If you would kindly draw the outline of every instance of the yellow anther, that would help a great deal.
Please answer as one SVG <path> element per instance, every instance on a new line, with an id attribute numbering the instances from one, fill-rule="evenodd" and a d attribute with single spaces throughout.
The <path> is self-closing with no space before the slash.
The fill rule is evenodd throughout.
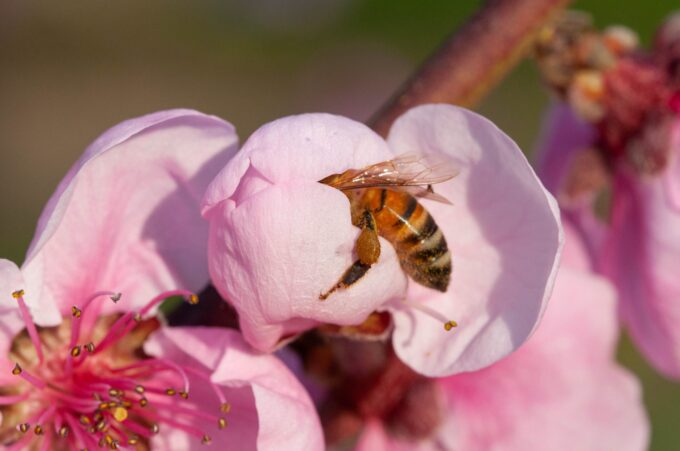
<path id="1" fill-rule="evenodd" d="M 135 388 L 135 392 L 139 394 L 141 394 L 145 392 L 145 388 L 141 385 L 137 385 Z"/>
<path id="2" fill-rule="evenodd" d="M 185 391 L 180 391 L 179 394 L 180 397 L 184 399 L 188 399 L 189 397 L 189 393 Z"/>
<path id="3" fill-rule="evenodd" d="M 117 407 L 118 405 L 118 403 L 113 401 L 110 401 L 108 404 L 108 408 L 111 409 L 113 409 Z"/>
<path id="4" fill-rule="evenodd" d="M 82 311 L 76 306 L 72 306 L 72 316 L 76 318 L 80 318 L 82 314 Z"/>
<path id="5" fill-rule="evenodd" d="M 219 418 L 218 421 L 218 425 L 219 429 L 223 429 L 227 427 L 227 422 L 225 418 Z"/>
<path id="6" fill-rule="evenodd" d="M 172 388 L 167 388 L 165 392 L 167 396 L 173 396 L 177 394 L 176 390 Z"/>
<path id="7" fill-rule="evenodd" d="M 12 294 L 12 296 L 13 298 L 18 300 L 18 299 L 23 297 L 25 293 L 23 289 L 19 289 L 21 290 L 14 291 Z"/>
<path id="8" fill-rule="evenodd" d="M 454 328 L 458 326 L 457 322 L 450 320 L 451 321 L 447 321 L 444 325 L 444 327 L 446 331 L 450 331 Z"/>
<path id="9" fill-rule="evenodd" d="M 43 434 L 44 432 L 44 431 L 41 425 L 36 425 L 34 429 L 34 433 L 39 436 Z"/>
<path id="10" fill-rule="evenodd" d="M 139 438 L 136 436 L 130 436 L 127 441 L 128 444 L 131 445 L 136 445 L 138 442 L 139 444 Z"/>
<path id="11" fill-rule="evenodd" d="M 118 397 L 122 394 L 120 390 L 114 389 L 113 388 L 108 391 L 108 392 L 111 397 Z"/>
<path id="12" fill-rule="evenodd" d="M 145 398 L 141 398 L 139 401 L 140 406 L 143 407 L 147 406 L 148 404 L 148 400 Z"/>
<path id="13" fill-rule="evenodd" d="M 97 410 L 93 416 L 94 421 L 97 422 L 101 421 L 104 417 L 102 413 L 98 411 Z"/>
<path id="14" fill-rule="evenodd" d="M 70 353 L 72 357 L 78 357 L 81 353 L 81 346 L 77 345 L 72 348 Z"/>
<path id="15" fill-rule="evenodd" d="M 98 406 L 98 407 L 100 410 L 104 410 L 108 409 L 109 405 L 109 403 L 105 401 L 106 402 L 101 402 Z M 89 424 L 89 420 L 88 418 L 88 422 Z"/>
<path id="16" fill-rule="evenodd" d="M 199 297 L 195 294 L 191 294 L 193 295 L 189 296 L 189 302 L 190 304 L 195 305 L 199 303 Z"/>
<path id="17" fill-rule="evenodd" d="M 204 435 L 202 438 L 201 443 L 205 445 L 209 445 L 212 441 L 211 437 L 207 435 Z"/>
<path id="18" fill-rule="evenodd" d="M 69 431 L 69 429 L 65 426 L 64 426 L 59 429 L 58 433 L 61 438 L 65 438 L 68 437 Z"/>
<path id="19" fill-rule="evenodd" d="M 13 369 L 12 370 L 12 374 L 16 376 L 20 375 L 23 371 L 21 367 L 18 363 L 15 363 L 15 365 Z"/>
<path id="20" fill-rule="evenodd" d="M 102 431 L 106 428 L 107 424 L 107 422 L 102 420 L 96 424 L 96 430 L 101 432 Z"/>
<path id="21" fill-rule="evenodd" d="M 93 353 L 95 351 L 95 347 L 94 343 L 91 342 L 85 345 L 86 350 L 90 353 Z"/>
<path id="22" fill-rule="evenodd" d="M 118 449 L 119 445 L 119 443 L 118 441 L 114 439 L 109 445 L 110 449 Z"/>
<path id="23" fill-rule="evenodd" d="M 18 428 L 20 432 L 25 433 L 30 429 L 30 424 L 28 423 L 23 423 L 19 425 Z"/>
<path id="24" fill-rule="evenodd" d="M 126 409 L 130 409 L 133 405 L 134 404 L 130 401 L 126 400 L 122 402 L 122 406 L 126 408 Z"/>
<path id="25" fill-rule="evenodd" d="M 155 423 L 152 425 L 150 429 L 152 433 L 157 434 L 160 430 L 159 425 Z"/>
<path id="26" fill-rule="evenodd" d="M 125 421 L 128 417 L 128 412 L 126 408 L 119 406 L 115 408 L 114 408 L 112 412 L 113 417 L 116 421 L 121 422 Z"/>
<path id="27" fill-rule="evenodd" d="M 84 415 L 82 415 L 79 419 L 80 423 L 84 425 L 87 425 L 91 423 L 91 422 L 90 418 Z M 101 404 L 100 407 L 101 409 Z"/>
<path id="28" fill-rule="evenodd" d="M 229 413 L 231 409 L 231 405 L 228 403 L 223 403 L 222 405 L 221 403 L 220 409 L 222 413 Z"/>

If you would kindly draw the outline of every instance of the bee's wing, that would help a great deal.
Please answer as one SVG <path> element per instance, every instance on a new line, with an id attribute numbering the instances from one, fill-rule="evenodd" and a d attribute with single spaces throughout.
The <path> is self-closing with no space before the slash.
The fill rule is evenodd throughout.
<path id="1" fill-rule="evenodd" d="M 418 197 L 428 197 L 432 198 L 434 193 L 427 187 L 433 184 L 444 182 L 456 176 L 459 172 L 451 163 L 440 158 L 413 154 L 405 154 L 391 160 L 375 164 L 356 171 L 349 171 L 342 176 L 335 179 L 330 185 L 341 190 L 347 190 L 371 188 L 386 187 L 393 189 L 403 189 L 407 187 L 421 187 L 416 191 L 422 195 Z M 423 191 L 430 193 L 426 196 Z M 411 188 L 405 190 L 411 192 Z"/>
<path id="2" fill-rule="evenodd" d="M 398 187 L 398 190 L 404 191 L 417 198 L 422 198 L 431 200 L 451 205 L 453 204 L 445 197 L 433 191 L 431 184 L 426 187 L 420 186 L 406 186 Z"/>

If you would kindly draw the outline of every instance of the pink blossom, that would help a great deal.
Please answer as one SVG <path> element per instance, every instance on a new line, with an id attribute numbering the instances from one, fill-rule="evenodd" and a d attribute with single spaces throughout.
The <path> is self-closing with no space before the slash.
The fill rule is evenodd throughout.
<path id="1" fill-rule="evenodd" d="M 386 142 L 365 126 L 346 118 L 325 114 L 310 114 L 288 117 L 266 124 L 254 133 L 210 185 L 203 200 L 203 213 L 210 223 L 209 268 L 215 286 L 237 309 L 245 339 L 259 350 L 271 350 L 287 338 L 320 324 L 353 325 L 363 322 L 371 312 L 388 310 L 394 314 L 394 347 L 403 360 L 422 374 L 443 375 L 478 369 L 514 351 L 533 332 L 549 297 L 561 241 L 561 233 L 556 204 L 543 188 L 517 146 L 490 122 L 471 112 L 451 106 L 429 105 L 410 110 L 396 122 Z M 330 175 L 393 159 L 398 155 L 415 152 L 448 161 L 460 171 L 457 177 L 433 187 L 453 204 L 422 201 L 443 232 L 452 255 L 453 274 L 446 294 L 408 282 L 392 246 L 381 237 L 381 256 L 361 280 L 321 301 L 318 296 L 334 285 L 354 260 L 353 247 L 360 230 L 352 225 L 348 200 L 340 190 L 317 182 Z M 459 322 L 459 327 L 448 334 L 442 325 L 448 318 Z"/>
<path id="2" fill-rule="evenodd" d="M 572 163 L 575 155 L 593 146 L 596 136 L 592 126 L 575 118 L 566 106 L 558 106 L 551 111 L 541 152 L 541 166 L 538 172 L 545 176 L 546 185 L 554 191 L 563 208 L 565 218 L 578 228 L 589 244 L 590 252 L 597 261 L 595 268 L 611 279 L 619 291 L 619 314 L 635 342 L 655 367 L 669 377 L 680 378 L 680 332 L 677 327 L 680 316 L 680 308 L 676 301 L 680 295 L 680 284 L 674 270 L 680 260 L 680 188 L 680 120 L 676 117 L 670 129 L 666 145 L 667 163 L 660 172 L 641 174 L 636 172 L 622 159 L 612 165 L 612 173 L 607 189 L 611 192 L 610 212 L 601 219 L 596 216 L 593 205 L 597 193 L 587 191 L 576 197 L 567 194 L 563 181 L 573 172 L 578 172 Z"/>
<path id="3" fill-rule="evenodd" d="M 43 213 L 23 267 L 0 258 L 0 381 L 2 385 L 0 439 L 4 449 L 95 449 L 99 445 L 124 448 L 140 442 L 165 449 L 192 449 L 211 442 L 221 449 L 228 445 L 241 449 L 274 449 L 284 440 L 295 449 L 321 449 L 324 443 L 311 400 L 292 374 L 275 357 L 252 354 L 236 331 L 206 328 L 165 328 L 151 314 L 160 302 L 170 296 L 180 296 L 192 303 L 198 302 L 193 292 L 208 283 L 205 251 L 208 229 L 199 213 L 199 201 L 209 181 L 235 152 L 236 136 L 230 123 L 189 110 L 170 110 L 127 121 L 107 131 L 90 146 L 61 183 Z"/>
<path id="4" fill-rule="evenodd" d="M 441 409 L 445 414 L 438 429 L 428 438 L 415 442 L 376 419 L 368 419 L 356 447 L 356 451 L 461 449 L 468 450 L 553 450 L 576 449 L 584 451 L 610 449 L 630 451 L 647 449 L 649 428 L 642 403 L 639 382 L 614 362 L 617 333 L 614 290 L 605 280 L 589 272 L 589 260 L 574 231 L 566 227 L 567 237 L 563 265 L 558 275 L 549 307 L 535 334 L 517 351 L 500 362 L 478 371 L 437 379 L 435 383 L 441 397 L 441 406 L 432 405 L 430 409 Z"/>

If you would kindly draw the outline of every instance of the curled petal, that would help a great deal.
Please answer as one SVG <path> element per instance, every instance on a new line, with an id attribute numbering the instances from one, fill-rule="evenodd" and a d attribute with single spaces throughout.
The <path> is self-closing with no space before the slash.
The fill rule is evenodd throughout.
<path id="1" fill-rule="evenodd" d="M 261 350 L 271 350 L 285 337 L 309 328 L 320 322 L 338 324 L 358 324 L 388 300 L 404 295 L 406 280 L 391 245 L 381 239 L 381 257 L 360 280 L 348 289 L 338 290 L 322 302 L 320 295 L 334 286 L 354 260 L 353 249 L 359 230 L 351 224 L 349 201 L 339 190 L 317 182 L 330 175 L 394 158 L 384 141 L 363 125 L 351 120 L 326 114 L 309 114 L 280 119 L 261 128 L 252 135 L 240 151 L 211 184 L 204 199 L 204 215 L 210 220 L 209 267 L 213 282 L 223 296 L 231 302 L 239 313 L 241 329 L 250 344 Z"/>
<path id="2" fill-rule="evenodd" d="M 225 416 L 229 425 L 223 430 L 219 430 L 216 424 L 208 425 L 203 419 L 197 419 L 191 424 L 208 432 L 216 449 L 241 449 L 276 450 L 281 448 L 281 444 L 292 450 L 322 450 L 324 446 L 322 430 L 313 403 L 304 389 L 291 372 L 274 356 L 254 354 L 237 332 L 224 328 L 164 328 L 145 345 L 146 351 L 155 356 L 167 358 L 180 365 L 187 365 L 209 372 L 212 381 L 220 387 L 231 406 L 229 414 Z M 192 438 L 179 431 L 170 431 L 155 438 L 155 444 L 161 448 L 171 450 L 202 449 L 199 439 Z M 203 389 L 206 381 L 192 380 L 192 390 L 188 401 L 196 404 L 206 413 L 211 406 L 220 406 L 213 392 Z"/>
<path id="3" fill-rule="evenodd" d="M 234 152 L 237 139 L 233 127 L 220 119 L 189 110 L 169 110 L 126 121 L 107 131 L 91 144 L 60 184 L 42 213 L 23 268 L 25 277 L 34 281 L 42 288 L 41 297 L 32 299 L 32 312 L 37 322 L 48 325 L 60 322 L 59 314 L 50 306 L 58 306 L 63 312 L 75 303 L 82 302 L 94 292 L 104 290 L 122 292 L 125 308 L 144 303 L 158 292 L 179 287 L 194 290 L 201 288 L 208 280 L 205 256 L 208 228 L 200 217 L 199 202 L 209 182 Z"/>
<path id="4" fill-rule="evenodd" d="M 419 152 L 449 159 L 461 172 L 455 179 L 434 186 L 435 191 L 449 200 L 453 205 L 422 201 L 443 232 L 452 255 L 453 271 L 448 291 L 443 294 L 412 283 L 408 292 L 409 301 L 422 303 L 458 322 L 459 327 L 448 333 L 431 318 L 419 312 L 395 305 L 395 330 L 393 341 L 397 355 L 417 371 L 428 376 L 441 376 L 482 368 L 504 357 L 522 344 L 535 328 L 550 295 L 562 242 L 562 234 L 557 205 L 541 184 L 516 144 L 489 121 L 469 111 L 447 105 L 427 105 L 410 110 L 395 123 L 387 140 L 395 153 Z"/>
<path id="5" fill-rule="evenodd" d="M 680 296 L 680 283 L 677 276 L 677 265 L 680 260 L 680 213 L 668 204 L 663 180 L 660 176 L 640 180 L 623 173 L 617 177 L 611 217 L 611 231 L 601 257 L 602 271 L 613 280 L 619 291 L 621 318 L 628 328 L 633 339 L 656 368 L 669 377 L 680 378 L 680 329 L 676 326 L 680 320 L 680 305 L 677 301 Z"/>

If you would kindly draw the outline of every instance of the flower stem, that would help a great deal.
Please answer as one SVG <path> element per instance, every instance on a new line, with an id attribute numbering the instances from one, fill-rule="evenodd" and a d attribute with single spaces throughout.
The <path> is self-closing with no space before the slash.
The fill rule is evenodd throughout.
<path id="1" fill-rule="evenodd" d="M 479 101 L 527 52 L 533 39 L 547 21 L 569 4 L 573 0 L 488 0 L 483 7 L 445 41 L 438 51 L 433 54 L 368 124 L 380 134 L 385 137 L 394 120 L 409 108 L 426 103 L 447 103 L 470 107 Z"/>

